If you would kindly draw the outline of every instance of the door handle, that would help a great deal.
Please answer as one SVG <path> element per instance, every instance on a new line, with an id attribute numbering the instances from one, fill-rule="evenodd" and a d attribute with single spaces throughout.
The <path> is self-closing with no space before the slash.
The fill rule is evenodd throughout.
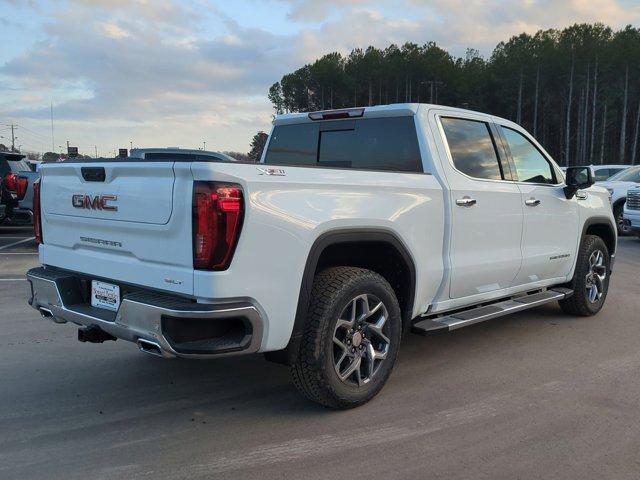
<path id="1" fill-rule="evenodd" d="M 476 204 L 477 203 L 476 199 L 474 199 L 468 196 L 465 196 L 461 198 L 456 200 L 456 205 L 466 207 L 470 207 Z"/>
<path id="2" fill-rule="evenodd" d="M 533 206 L 533 207 L 537 206 L 541 204 L 541 202 L 539 199 L 531 198 L 524 201 L 527 206 Z"/>

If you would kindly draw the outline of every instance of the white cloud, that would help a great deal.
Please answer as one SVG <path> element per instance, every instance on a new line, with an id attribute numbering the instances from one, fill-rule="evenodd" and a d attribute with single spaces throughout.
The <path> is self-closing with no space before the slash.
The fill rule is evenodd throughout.
<path id="1" fill-rule="evenodd" d="M 269 128 L 271 108 L 265 96 L 270 85 L 284 74 L 332 50 L 347 53 L 353 48 L 411 41 L 421 44 L 433 40 L 459 56 L 470 46 L 489 56 L 496 43 L 522 31 L 533 32 L 540 28 L 561 27 L 577 22 L 605 21 L 615 28 L 640 21 L 640 6 L 635 2 L 621 3 L 625 0 L 570 0 L 563 2 L 548 0 L 402 0 L 271 0 L 274 18 L 287 19 L 292 27 L 286 35 L 275 30 L 269 17 L 259 27 L 245 28 L 242 17 L 221 0 L 71 0 L 58 6 L 51 18 L 43 16 L 44 38 L 0 67 L 0 119 L 19 121 L 47 133 L 50 101 L 54 100 L 57 135 L 80 145 L 97 145 L 103 151 L 127 144 L 132 138 L 138 145 L 159 146 L 169 145 L 196 146 L 205 140 L 210 148 L 245 150 L 254 131 Z M 42 15 L 43 8 L 25 3 L 29 15 Z"/>
<path id="2" fill-rule="evenodd" d="M 112 23 L 104 23 L 100 25 L 103 31 L 106 36 L 115 39 L 121 39 L 126 38 L 131 36 L 130 33 L 125 30 L 116 24 Z"/>

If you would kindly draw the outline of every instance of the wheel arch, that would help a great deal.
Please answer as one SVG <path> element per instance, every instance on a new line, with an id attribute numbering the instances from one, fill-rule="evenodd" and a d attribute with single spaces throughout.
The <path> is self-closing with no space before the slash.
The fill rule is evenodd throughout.
<path id="1" fill-rule="evenodd" d="M 414 305 L 416 284 L 416 270 L 413 258 L 404 242 L 391 230 L 375 228 L 359 228 L 333 230 L 320 235 L 314 242 L 307 257 L 300 289 L 294 324 L 289 342 L 284 350 L 266 353 L 265 357 L 269 360 L 290 365 L 294 363 L 299 350 L 300 340 L 303 333 L 314 278 L 317 272 L 331 266 L 354 266 L 371 269 L 387 279 L 396 293 L 402 312 L 403 327 L 407 327 L 410 323 Z M 399 273 L 394 275 L 388 265 L 397 265 Z M 374 259 L 366 256 L 372 254 L 377 254 Z"/>
<path id="2" fill-rule="evenodd" d="M 614 255 L 617 247 L 617 237 L 616 228 L 609 217 L 597 217 L 591 217 L 586 220 L 584 224 L 581 239 L 588 235 L 596 235 L 603 239 L 609 251 L 609 255 Z"/>
<path id="3" fill-rule="evenodd" d="M 614 209 L 626 203 L 626 196 L 623 196 L 613 202 L 612 209 Z"/>

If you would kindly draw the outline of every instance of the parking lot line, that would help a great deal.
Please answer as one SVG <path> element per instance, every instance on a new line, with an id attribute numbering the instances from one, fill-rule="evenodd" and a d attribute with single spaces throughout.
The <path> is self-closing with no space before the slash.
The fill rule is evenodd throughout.
<path id="1" fill-rule="evenodd" d="M 0 255 L 38 255 L 38 252 L 0 252 Z"/>
<path id="2" fill-rule="evenodd" d="M 26 242 L 31 241 L 35 239 L 35 237 L 29 237 L 16 242 L 11 243 L 7 245 L 0 247 L 0 250 L 8 249 L 9 248 Z"/>
<path id="3" fill-rule="evenodd" d="M 11 279 L 0 279 L 0 282 L 19 281 L 25 281 L 28 279 L 24 278 L 13 278 Z"/>

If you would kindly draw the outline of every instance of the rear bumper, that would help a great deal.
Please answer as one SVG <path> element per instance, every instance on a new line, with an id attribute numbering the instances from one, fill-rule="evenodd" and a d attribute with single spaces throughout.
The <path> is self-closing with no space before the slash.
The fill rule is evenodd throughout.
<path id="1" fill-rule="evenodd" d="M 26 275 L 31 287 L 31 298 L 28 303 L 43 315 L 58 323 L 70 322 L 82 327 L 96 327 L 114 337 L 136 343 L 142 351 L 164 357 L 206 358 L 258 352 L 263 336 L 263 323 L 259 310 L 249 302 L 241 302 L 214 304 L 200 304 L 184 299 L 164 295 L 149 291 L 138 291 L 124 294 L 117 312 L 92 307 L 86 298 L 82 276 L 50 267 L 46 268 L 41 267 L 30 270 Z"/>
<path id="2" fill-rule="evenodd" d="M 31 210 L 20 208 L 7 208 L 5 214 L 6 217 L 12 222 L 18 224 L 33 224 L 33 214 Z"/>

